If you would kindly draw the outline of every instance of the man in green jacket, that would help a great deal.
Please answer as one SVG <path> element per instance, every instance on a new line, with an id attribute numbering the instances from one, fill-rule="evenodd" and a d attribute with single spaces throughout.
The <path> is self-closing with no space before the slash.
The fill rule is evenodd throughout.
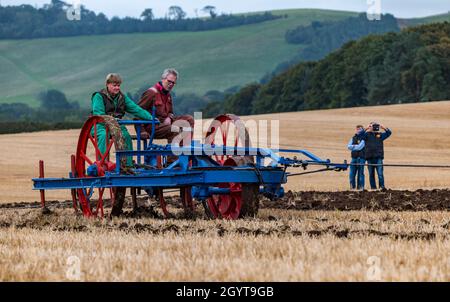
<path id="1" fill-rule="evenodd" d="M 143 120 L 153 120 L 152 115 L 147 111 L 143 109 L 135 103 L 127 96 L 121 92 L 120 88 L 122 80 L 119 74 L 112 73 L 107 75 L 106 80 L 106 87 L 97 92 L 92 95 L 92 115 L 109 115 L 117 118 L 122 119 L 125 113 L 129 113 Z M 104 125 L 98 125 L 97 130 L 98 143 L 99 149 L 103 154 L 106 150 L 106 143 L 105 141 L 106 133 Z M 124 125 L 121 125 L 121 131 L 124 137 L 127 150 L 132 150 L 132 140 L 128 131 Z M 132 157 L 127 157 L 127 167 L 132 167 Z"/>

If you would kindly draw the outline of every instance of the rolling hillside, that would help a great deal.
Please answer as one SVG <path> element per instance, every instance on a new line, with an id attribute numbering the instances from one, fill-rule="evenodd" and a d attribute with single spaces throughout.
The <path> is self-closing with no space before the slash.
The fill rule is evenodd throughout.
<path id="1" fill-rule="evenodd" d="M 427 17 L 419 18 L 406 19 L 400 20 L 401 22 L 399 23 L 403 24 L 402 23 L 407 26 L 413 26 L 430 23 L 437 22 L 446 22 L 444 21 L 450 22 L 450 12 L 446 13 Z"/>
<path id="2" fill-rule="evenodd" d="M 250 25 L 212 31 L 196 32 L 180 32 L 89 36 L 27 40 L 0 40 L 0 86 L 1 92 L 0 103 L 22 102 L 33 106 L 37 105 L 36 95 L 40 92 L 51 88 L 63 91 L 70 101 L 78 101 L 81 105 L 88 106 L 91 92 L 102 86 L 104 77 L 108 72 L 120 72 L 125 80 L 123 87 L 124 91 L 133 93 L 143 86 L 152 84 L 159 79 L 161 71 L 167 67 L 176 67 L 181 73 L 179 84 L 175 89 L 176 93 L 194 93 L 201 95 L 210 90 L 221 90 L 259 80 L 265 74 L 272 71 L 279 63 L 288 61 L 295 56 L 302 45 L 293 45 L 286 43 L 284 37 L 286 30 L 309 24 L 313 21 L 330 21 L 358 15 L 354 12 L 304 9 L 272 11 L 275 15 L 287 15 L 287 18 Z M 405 25 L 450 20 L 449 13 L 425 18 L 405 20 Z"/>
<path id="3" fill-rule="evenodd" d="M 267 84 L 252 84 L 246 86 L 223 102 L 209 103 L 204 112 L 209 116 L 213 116 L 223 110 L 241 115 L 334 108 L 356 107 L 375 105 L 446 100 L 450 98 L 450 22 L 441 22 L 406 28 L 398 33 L 388 32 L 381 35 L 369 35 L 356 41 L 350 41 L 324 58 L 314 62 L 301 62 L 292 66 L 284 72 L 274 77 Z M 327 32 L 326 37 L 332 38 Z M 321 47 L 314 47 L 316 51 Z"/>
<path id="4" fill-rule="evenodd" d="M 134 92 L 141 87 L 155 82 L 164 68 L 171 66 L 176 67 L 181 73 L 179 84 L 175 91 L 179 93 L 192 92 L 203 94 L 209 90 L 221 90 L 260 79 L 266 73 L 273 70 L 278 64 L 293 57 L 301 46 L 287 44 L 284 39 L 285 30 L 316 20 L 335 20 L 354 15 L 357 13 L 320 10 L 282 10 L 273 14 L 288 14 L 287 18 L 251 25 L 206 32 L 180 32 L 116 35 L 92 36 L 28 40 L 0 40 L 0 87 L 2 93 L 0 103 L 21 102 L 36 105 L 35 95 L 41 91 L 52 88 L 63 91 L 71 101 L 78 101 L 83 105 L 88 105 L 91 92 L 102 86 L 104 77 L 108 72 L 120 72 L 125 80 L 123 87 L 125 91 Z"/>

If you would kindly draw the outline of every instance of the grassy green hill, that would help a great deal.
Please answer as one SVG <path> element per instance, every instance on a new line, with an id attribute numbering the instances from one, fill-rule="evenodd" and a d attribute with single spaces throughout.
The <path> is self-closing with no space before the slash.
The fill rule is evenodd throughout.
<path id="1" fill-rule="evenodd" d="M 152 84 L 158 80 L 163 69 L 167 67 L 176 67 L 182 75 L 176 88 L 177 93 L 194 92 L 201 95 L 209 90 L 223 90 L 233 86 L 259 80 L 264 74 L 271 71 L 281 62 L 286 61 L 293 57 L 301 46 L 287 44 L 284 39 L 285 30 L 316 20 L 336 20 L 355 15 L 351 12 L 303 9 L 275 11 L 274 14 L 288 14 L 287 18 L 251 25 L 205 32 L 182 32 L 89 36 L 27 40 L 0 40 L 0 88 L 2 92 L 0 103 L 21 102 L 36 106 L 36 94 L 49 88 L 53 88 L 63 91 L 71 101 L 78 101 L 83 105 L 88 105 L 91 93 L 103 85 L 104 77 L 108 72 L 119 72 L 124 78 L 123 90 L 133 92 L 142 86 Z"/>
<path id="2" fill-rule="evenodd" d="M 239 115 L 260 114 L 280 112 L 291 112 L 309 110 L 367 106 L 401 103 L 437 101 L 450 99 L 450 22 L 440 22 L 409 28 L 397 33 L 390 32 L 379 35 L 369 35 L 356 41 L 349 42 L 324 58 L 315 62 L 303 62 L 293 66 L 286 71 L 271 79 L 266 85 L 248 85 L 221 103 L 212 103 L 204 110 L 204 114 L 211 116 L 223 111 Z"/>
<path id="3" fill-rule="evenodd" d="M 415 26 L 430 23 L 440 22 L 444 22 L 445 21 L 450 22 L 450 12 L 442 14 L 426 17 L 420 18 L 416 18 L 408 19 L 404 20 L 406 25 L 409 26 Z"/>
<path id="4" fill-rule="evenodd" d="M 0 40 L 0 88 L 1 92 L 0 103 L 22 102 L 33 106 L 37 105 L 36 95 L 41 91 L 52 88 L 63 91 L 70 101 L 76 101 L 85 106 L 89 105 L 91 93 L 103 86 L 104 77 L 109 72 L 119 72 L 124 78 L 123 90 L 134 93 L 142 86 L 150 85 L 157 81 L 163 69 L 167 67 L 176 67 L 181 74 L 176 90 L 177 94 L 192 92 L 202 96 L 207 90 L 221 90 L 259 80 L 266 73 L 272 71 L 279 63 L 288 61 L 295 56 L 302 45 L 287 44 L 284 38 L 286 30 L 309 24 L 313 21 L 337 20 L 358 14 L 353 12 L 307 9 L 273 11 L 277 15 L 287 15 L 288 17 L 262 23 L 213 31 L 195 32 L 179 32 L 89 36 L 27 40 Z M 426 23 L 446 19 L 449 14 L 413 20 Z"/>

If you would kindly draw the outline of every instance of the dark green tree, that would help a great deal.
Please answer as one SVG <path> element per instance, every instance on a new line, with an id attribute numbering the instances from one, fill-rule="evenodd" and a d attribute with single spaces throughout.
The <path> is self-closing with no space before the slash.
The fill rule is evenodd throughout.
<path id="1" fill-rule="evenodd" d="M 171 19 L 177 20 L 181 20 L 185 18 L 186 16 L 186 14 L 182 8 L 178 6 L 170 6 L 168 10 L 168 17 Z"/>
<path id="2" fill-rule="evenodd" d="M 215 6 L 208 5 L 204 7 L 203 6 L 202 10 L 204 13 L 208 13 L 209 14 L 211 18 L 215 18 L 217 17 L 216 8 Z"/>
<path id="3" fill-rule="evenodd" d="M 225 101 L 223 109 L 225 113 L 233 113 L 239 115 L 248 115 L 252 113 L 252 104 L 256 95 L 257 95 L 259 89 L 261 85 L 256 83 L 252 83 L 244 87 L 237 93 L 233 95 L 228 97 Z"/>
<path id="4" fill-rule="evenodd" d="M 248 114 L 251 103 L 251 114 L 329 108 L 356 107 L 360 106 L 429 101 L 450 99 L 450 23 L 444 22 L 406 29 L 399 33 L 389 33 L 381 35 L 370 35 L 360 40 L 347 42 L 338 50 L 331 53 L 323 59 L 316 62 L 306 62 L 295 65 L 253 90 L 246 86 L 234 95 L 226 98 L 223 105 L 230 112 Z"/>
<path id="5" fill-rule="evenodd" d="M 39 93 L 38 98 L 40 100 L 41 104 L 41 108 L 44 110 L 58 110 L 71 109 L 73 105 L 69 103 L 64 93 L 58 90 L 52 89 Z"/>
<path id="6" fill-rule="evenodd" d="M 146 9 L 142 12 L 141 17 L 144 21 L 150 21 L 154 19 L 154 15 L 152 9 L 148 8 L 149 9 Z"/>

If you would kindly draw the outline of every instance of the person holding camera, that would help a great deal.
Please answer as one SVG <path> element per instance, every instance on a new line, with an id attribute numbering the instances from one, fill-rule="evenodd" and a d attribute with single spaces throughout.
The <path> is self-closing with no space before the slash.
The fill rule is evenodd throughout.
<path id="1" fill-rule="evenodd" d="M 365 157 L 367 161 L 368 165 L 369 179 L 371 189 L 377 189 L 375 178 L 375 169 L 378 176 L 379 188 L 385 191 L 385 187 L 383 171 L 384 149 L 383 141 L 392 135 L 392 131 L 381 124 L 373 122 L 368 125 L 369 126 L 359 134 L 359 138 L 365 141 Z M 380 131 L 380 127 L 384 131 L 382 132 Z"/>
<path id="2" fill-rule="evenodd" d="M 350 184 L 351 189 L 353 190 L 357 188 L 359 190 L 364 190 L 365 177 L 364 176 L 365 152 L 365 141 L 360 138 L 359 135 L 365 129 L 361 124 L 356 126 L 355 134 L 350 140 L 347 147 L 351 152 L 351 157 L 352 157 L 349 176 Z M 355 180 L 356 177 L 357 183 Z"/>

